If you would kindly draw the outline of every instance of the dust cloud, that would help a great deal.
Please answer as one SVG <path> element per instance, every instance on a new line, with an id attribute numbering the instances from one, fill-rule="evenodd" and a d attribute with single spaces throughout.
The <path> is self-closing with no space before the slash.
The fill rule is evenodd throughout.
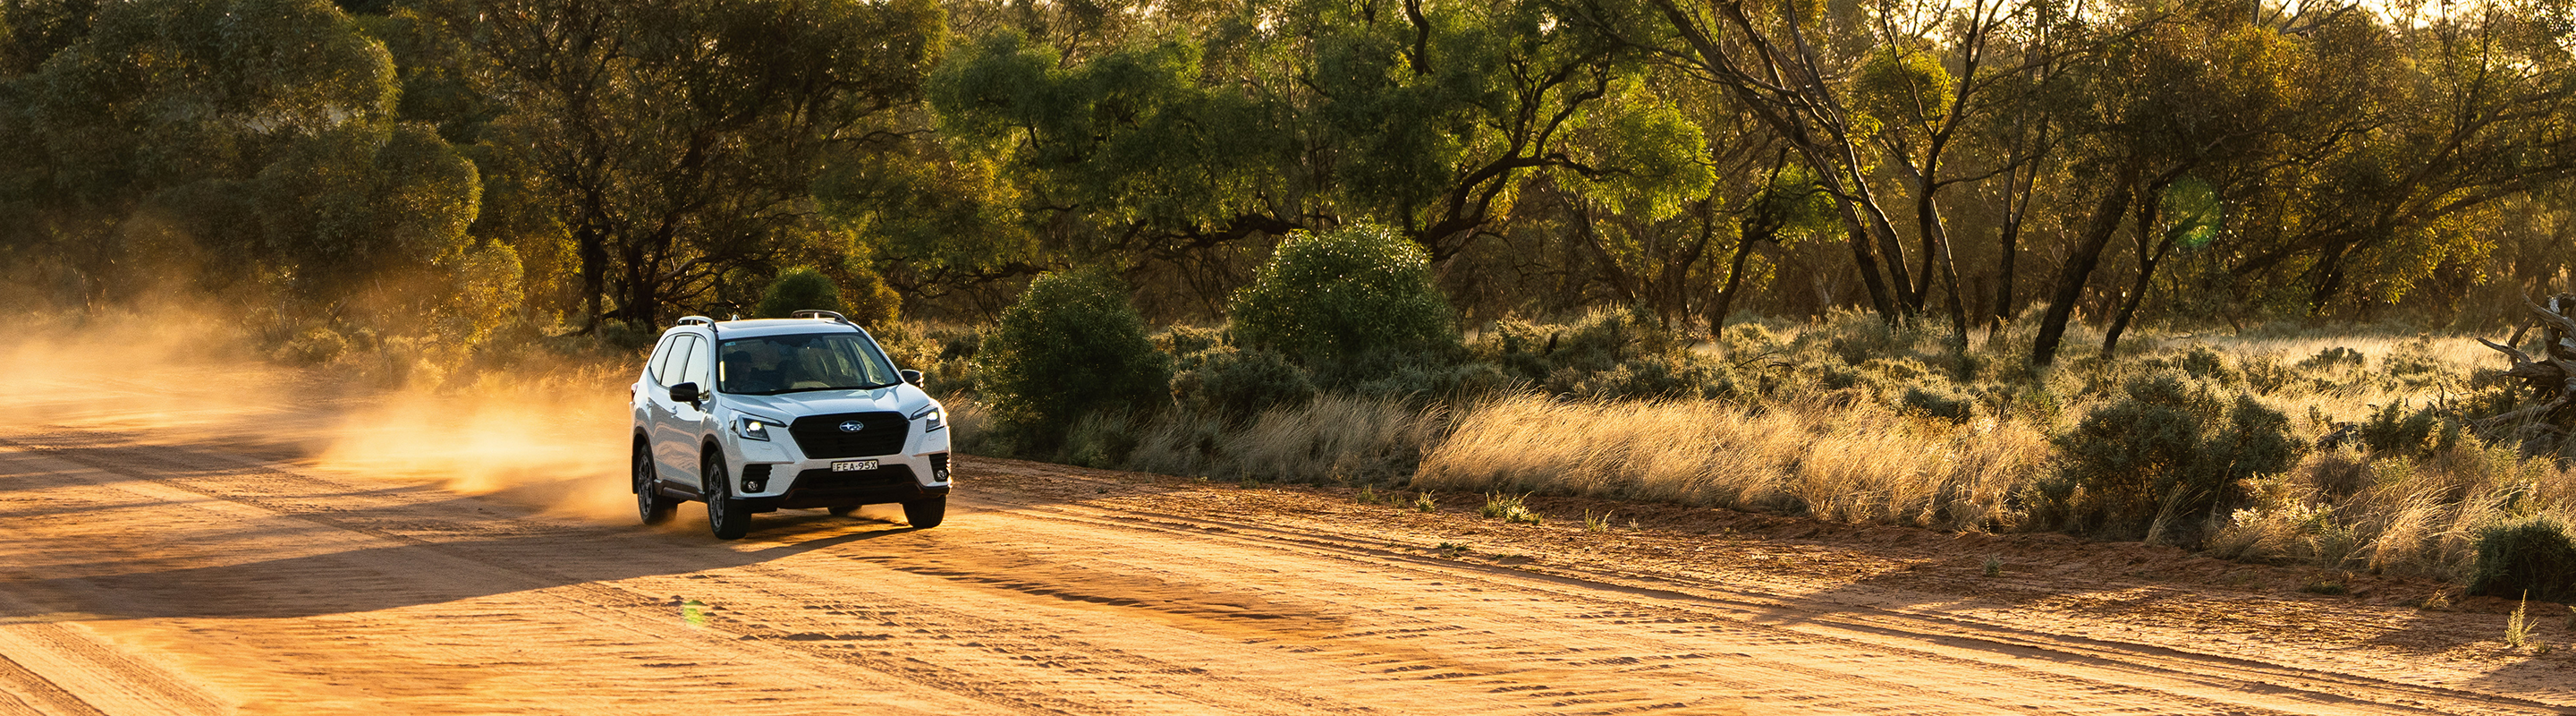
<path id="1" fill-rule="evenodd" d="M 633 501 L 627 486 L 627 407 L 620 385 L 569 387 L 556 380 L 488 379 L 462 391 L 397 390 L 350 407 L 333 429 L 332 439 L 314 460 L 321 468 L 393 479 L 434 481 L 446 490 L 543 508 L 554 513 L 600 520 L 632 519 Z"/>
<path id="2" fill-rule="evenodd" d="M 140 440 L 204 443 L 295 466 L 399 485 L 425 485 L 464 495 L 484 496 L 561 515 L 607 521 L 632 521 L 632 501 L 626 485 L 627 386 L 635 368 L 619 357 L 517 369 L 485 369 L 468 377 L 449 373 L 437 387 L 387 383 L 362 368 L 363 355 L 311 367 L 284 366 L 261 354 L 235 323 L 176 310 L 73 317 L 33 318 L 20 339 L 0 345 L 0 371 L 17 378 L 22 431 L 125 434 Z"/>

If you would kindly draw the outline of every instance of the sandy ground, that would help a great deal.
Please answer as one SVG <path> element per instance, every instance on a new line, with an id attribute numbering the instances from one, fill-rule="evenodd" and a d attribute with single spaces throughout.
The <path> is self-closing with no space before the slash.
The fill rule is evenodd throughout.
<path id="1" fill-rule="evenodd" d="M 210 368 L 36 390 L 20 406 L 35 417 L 0 428 L 0 713 L 811 713 L 842 709 L 941 714 L 1468 713 L 2576 713 L 2576 640 L 2563 605 L 2531 603 L 2537 648 L 2504 648 L 2505 601 L 2457 598 L 2440 610 L 2415 607 L 2443 584 L 2211 561 L 2168 549 L 2039 535 L 1962 535 L 1675 508 L 1535 499 L 1548 521 L 1532 527 L 1478 517 L 1476 496 L 1446 494 L 1432 513 L 1344 489 L 1255 486 L 967 457 L 946 526 L 914 531 L 889 509 L 838 519 L 815 510 L 762 514 L 747 540 L 714 541 L 693 504 L 671 525 L 647 529 L 626 514 L 615 394 L 575 395 L 534 414 L 484 400 L 320 391 Z M 1579 515 L 1608 510 L 1608 529 L 1586 530 Z M 2344 595 L 2300 591 L 2321 580 L 2343 584 Z"/>

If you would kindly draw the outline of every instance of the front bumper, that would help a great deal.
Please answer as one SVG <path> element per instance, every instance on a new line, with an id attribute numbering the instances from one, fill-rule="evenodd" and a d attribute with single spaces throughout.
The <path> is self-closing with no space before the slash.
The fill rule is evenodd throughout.
<path id="1" fill-rule="evenodd" d="M 862 457 L 806 458 L 791 437 L 764 442 L 734 438 L 726 441 L 737 457 L 735 494 L 756 512 L 893 503 L 943 496 L 950 490 L 948 429 L 923 433 L 916 424 L 898 454 Z M 878 469 L 838 472 L 831 470 L 832 463 L 857 459 L 878 460 Z"/>

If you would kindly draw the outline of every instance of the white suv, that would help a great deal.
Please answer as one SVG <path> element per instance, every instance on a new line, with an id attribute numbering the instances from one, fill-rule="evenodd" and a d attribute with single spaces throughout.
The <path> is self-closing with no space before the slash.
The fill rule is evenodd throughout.
<path id="1" fill-rule="evenodd" d="M 631 481 L 641 519 L 648 525 L 667 521 L 681 501 L 707 502 L 710 527 L 719 539 L 745 536 L 752 514 L 786 508 L 823 508 L 842 516 L 864 504 L 900 503 L 913 528 L 933 528 L 943 520 L 950 485 L 949 438 L 943 406 L 919 388 L 920 372 L 896 369 L 874 338 L 838 313 L 800 310 L 790 319 L 718 321 L 692 315 L 664 333 L 632 393 L 633 432 Z"/>

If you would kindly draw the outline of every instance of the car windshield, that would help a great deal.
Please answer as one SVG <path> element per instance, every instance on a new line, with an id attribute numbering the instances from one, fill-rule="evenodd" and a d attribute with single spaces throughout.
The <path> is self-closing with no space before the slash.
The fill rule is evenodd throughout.
<path id="1" fill-rule="evenodd" d="M 894 368 L 872 342 L 854 333 L 788 335 L 722 340 L 717 379 L 719 392 L 739 394 L 766 395 L 807 391 L 886 388 L 901 382 Z"/>

